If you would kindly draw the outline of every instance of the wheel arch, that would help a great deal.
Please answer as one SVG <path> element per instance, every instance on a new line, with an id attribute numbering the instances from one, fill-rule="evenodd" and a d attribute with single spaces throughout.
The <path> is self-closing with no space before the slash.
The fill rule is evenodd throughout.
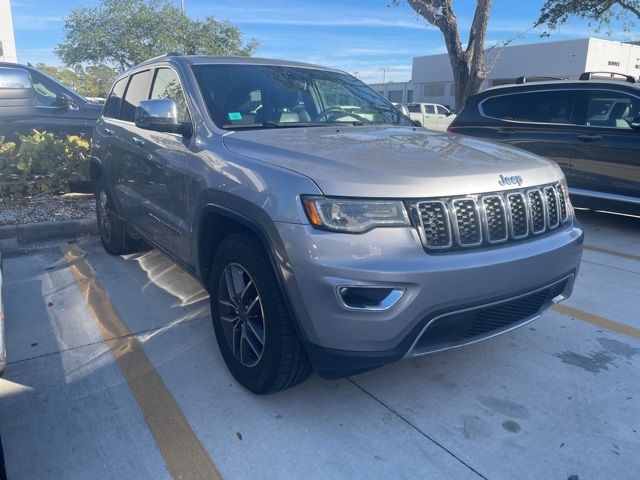
<path id="1" fill-rule="evenodd" d="M 90 157 L 90 178 L 92 189 L 95 193 L 96 189 L 97 183 L 100 177 L 104 174 L 101 160 L 94 156 Z"/>
<path id="2" fill-rule="evenodd" d="M 305 344 L 309 341 L 303 329 L 302 329 L 283 277 L 281 263 L 288 263 L 286 252 L 275 227 L 269 229 L 254 218 L 222 206 L 210 204 L 203 208 L 198 226 L 197 243 L 197 264 L 198 274 L 202 283 L 208 291 L 212 265 L 217 249 L 226 236 L 237 233 L 245 233 L 253 236 L 259 241 L 266 251 L 280 288 L 288 310 L 299 338 Z"/>

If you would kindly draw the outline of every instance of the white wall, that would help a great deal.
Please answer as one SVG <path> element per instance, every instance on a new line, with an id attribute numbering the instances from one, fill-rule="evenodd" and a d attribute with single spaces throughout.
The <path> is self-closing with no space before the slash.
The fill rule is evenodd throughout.
<path id="1" fill-rule="evenodd" d="M 0 61 L 17 62 L 17 57 L 13 26 L 10 5 L 10 0 L 0 0 L 0 40 L 2 48 L 2 52 L 0 54 Z"/>
<path id="2" fill-rule="evenodd" d="M 521 76 L 538 76 L 561 77 L 577 79 L 584 71 L 601 71 L 623 73 L 640 79 L 640 46 L 606 40 L 591 38 L 511 46 L 502 49 L 488 50 L 486 57 L 487 62 L 490 66 L 497 54 L 498 59 L 488 73 L 485 88 L 501 83 L 509 83 Z M 410 88 L 414 89 L 413 100 L 417 102 L 431 102 L 454 106 L 455 100 L 452 89 L 453 77 L 448 54 L 413 57 L 412 81 L 406 83 L 382 84 L 371 85 L 376 91 L 384 91 L 387 99 L 389 89 L 406 89 Z M 444 95 L 434 96 L 425 95 L 425 85 L 429 85 L 426 89 L 439 88 L 444 83 Z"/>

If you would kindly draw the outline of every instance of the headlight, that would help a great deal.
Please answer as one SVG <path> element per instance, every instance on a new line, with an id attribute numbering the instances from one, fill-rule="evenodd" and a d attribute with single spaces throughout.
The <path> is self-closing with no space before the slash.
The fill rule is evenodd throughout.
<path id="1" fill-rule="evenodd" d="M 385 200 L 365 200 L 342 198 L 333 198 L 310 196 L 303 196 L 302 201 L 306 213 L 312 225 L 329 230 L 350 233 L 361 233 L 377 227 L 394 227 L 411 225 L 405 208 L 401 201 Z"/>

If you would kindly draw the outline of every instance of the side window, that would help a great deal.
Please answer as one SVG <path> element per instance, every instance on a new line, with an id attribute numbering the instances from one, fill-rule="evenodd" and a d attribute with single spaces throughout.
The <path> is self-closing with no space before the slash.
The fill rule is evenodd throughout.
<path id="1" fill-rule="evenodd" d="M 111 91 L 105 105 L 104 110 L 104 116 L 110 118 L 118 118 L 119 116 L 122 99 L 125 88 L 126 87 L 127 77 L 125 77 L 116 82 Z"/>
<path id="2" fill-rule="evenodd" d="M 555 91 L 529 92 L 518 94 L 501 96 L 487 99 L 481 105 L 482 111 L 485 116 L 506 120 L 536 123 L 569 124 L 576 95 L 576 91 L 559 90 Z"/>
<path id="3" fill-rule="evenodd" d="M 148 98 L 150 71 L 146 70 L 135 74 L 131 76 L 122 104 L 119 118 L 125 121 L 134 122 L 135 109 L 139 102 Z"/>
<path id="4" fill-rule="evenodd" d="M 414 104 L 416 105 L 407 105 L 409 112 L 414 113 L 421 113 L 420 110 L 420 105 Z"/>
<path id="5" fill-rule="evenodd" d="M 38 107 L 52 107 L 58 94 L 65 93 L 63 89 L 53 81 L 33 71 L 32 76 L 33 85 L 35 92 L 35 105 Z"/>
<path id="6" fill-rule="evenodd" d="M 184 94 L 180 84 L 179 78 L 176 72 L 169 68 L 158 68 L 156 72 L 151 93 L 150 99 L 161 99 L 165 98 L 174 100 L 177 106 L 178 122 L 189 122 L 190 119 Z"/>
<path id="7" fill-rule="evenodd" d="M 425 105 L 425 113 L 430 114 L 435 114 L 435 106 L 431 105 Z"/>
<path id="8" fill-rule="evenodd" d="M 640 117 L 640 99 L 622 92 L 606 91 L 592 91 L 588 93 L 587 102 L 587 117 L 586 124 L 594 126 L 603 126 L 624 129 L 631 129 L 630 125 L 634 118 Z"/>
<path id="9" fill-rule="evenodd" d="M 440 114 L 446 115 L 450 113 L 450 111 L 444 107 L 442 106 L 437 106 L 437 113 Z"/>

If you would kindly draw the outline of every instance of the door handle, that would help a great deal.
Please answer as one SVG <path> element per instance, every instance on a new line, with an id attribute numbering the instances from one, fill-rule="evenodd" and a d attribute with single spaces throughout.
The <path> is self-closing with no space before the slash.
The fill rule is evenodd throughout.
<path id="1" fill-rule="evenodd" d="M 106 134 L 110 136 L 115 134 L 115 131 L 111 129 L 105 128 L 104 130 Z"/>
<path id="2" fill-rule="evenodd" d="M 142 138 L 134 137 L 132 139 L 135 145 L 142 146 L 146 143 L 145 142 Z"/>
<path id="3" fill-rule="evenodd" d="M 577 137 L 580 141 L 587 142 L 594 142 L 602 139 L 602 137 L 598 135 L 588 134 L 584 134 L 586 135 L 580 135 Z"/>
<path id="4" fill-rule="evenodd" d="M 512 130 L 502 129 L 498 129 L 496 132 L 497 135 L 504 136 L 509 136 L 514 134 L 515 132 Z"/>

